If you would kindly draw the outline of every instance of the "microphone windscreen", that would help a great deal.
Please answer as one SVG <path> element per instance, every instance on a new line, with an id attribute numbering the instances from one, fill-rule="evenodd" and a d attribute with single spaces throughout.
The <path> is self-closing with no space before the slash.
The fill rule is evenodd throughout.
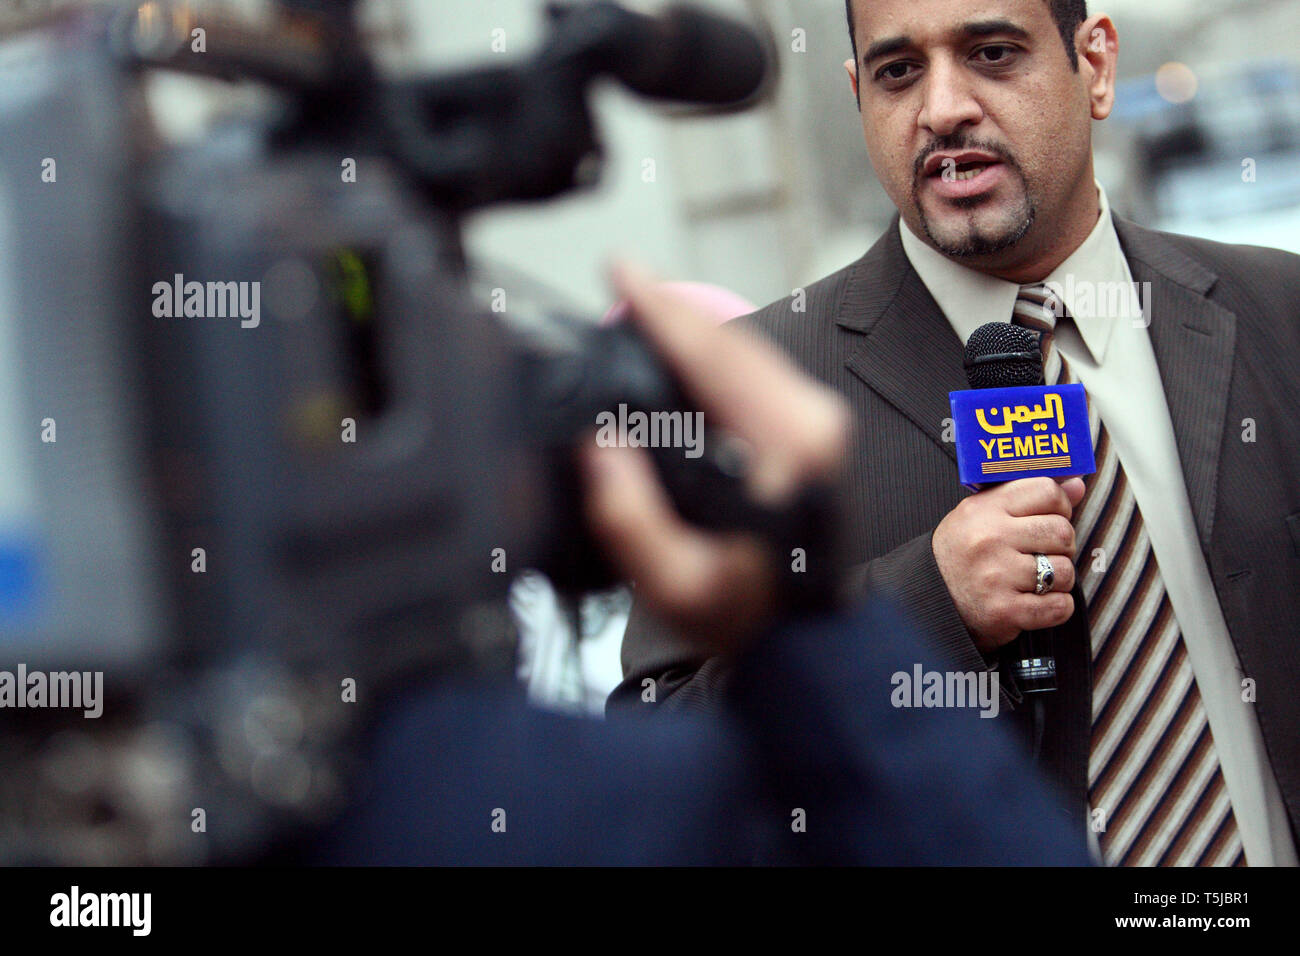
<path id="1" fill-rule="evenodd" d="M 993 322 L 979 327 L 972 333 L 965 348 L 964 365 L 970 387 L 974 389 L 1034 386 L 1043 383 L 1042 356 L 1039 335 L 1028 328 L 1004 322 Z"/>

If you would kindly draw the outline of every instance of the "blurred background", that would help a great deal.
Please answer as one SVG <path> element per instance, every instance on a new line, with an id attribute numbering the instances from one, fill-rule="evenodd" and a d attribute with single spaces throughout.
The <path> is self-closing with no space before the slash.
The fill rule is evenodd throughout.
<path id="1" fill-rule="evenodd" d="M 841 63 L 851 54 L 842 0 L 695 0 L 703 6 L 768 23 L 783 62 L 778 94 L 769 106 L 738 116 L 693 118 L 654 109 L 613 87 L 599 91 L 595 102 L 608 156 L 599 188 L 542 206 L 514 206 L 479 215 L 467 229 L 469 252 L 489 282 L 526 297 L 560 301 L 596 319 L 612 306 L 603 267 L 615 251 L 633 252 L 669 278 L 717 285 L 761 306 L 859 258 L 889 223 L 894 211 L 868 165 L 854 101 Z M 1290 0 L 1114 0 L 1089 7 L 1112 15 L 1121 38 L 1119 94 L 1114 116 L 1097 126 L 1097 172 L 1117 212 L 1146 225 L 1220 240 L 1278 246 L 1300 252 L 1300 4 Z M 436 71 L 525 54 L 542 36 L 544 0 L 364 0 L 363 23 L 386 68 L 395 73 Z M 513 603 L 523 637 L 522 675 L 537 700 L 597 713 L 620 674 L 618 648 L 630 599 L 626 593 L 599 596 L 566 614 L 543 579 L 525 577 L 515 587 Z M 247 105 L 256 92 L 185 78 L 159 77 L 150 94 L 168 135 L 176 139 L 197 135 L 220 113 Z M 266 4 L 247 0 L 233 5 L 255 12 Z M 628 4 L 653 11 L 660 3 L 641 2 Z"/>
<path id="2" fill-rule="evenodd" d="M 768 21 L 783 58 L 778 99 L 766 109 L 732 118 L 677 119 L 655 115 L 614 89 L 600 103 L 610 154 L 605 180 L 597 192 L 547 207 L 485 214 L 470 234 L 475 249 L 545 277 L 594 311 L 609 305 L 600 268 L 612 249 L 636 249 L 671 277 L 717 283 L 762 305 L 861 256 L 894 212 L 870 169 L 842 62 L 851 55 L 842 0 L 703 0 L 706 6 Z M 1118 213 L 1150 225 L 1218 239 L 1300 249 L 1300 4 L 1292 0 L 1115 0 L 1088 7 L 1111 14 L 1121 35 L 1120 88 L 1114 116 L 1098 126 L 1097 169 Z M 407 19 L 408 64 L 430 66 L 489 54 L 493 29 L 504 29 L 509 42 L 527 46 L 536 37 L 543 3 L 534 0 L 393 0 L 393 17 Z"/>

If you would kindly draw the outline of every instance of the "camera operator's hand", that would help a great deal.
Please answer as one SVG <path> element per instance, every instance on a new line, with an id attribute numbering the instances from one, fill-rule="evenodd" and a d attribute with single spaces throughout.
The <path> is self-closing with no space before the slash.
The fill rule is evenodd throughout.
<path id="1" fill-rule="evenodd" d="M 777 509 L 789 503 L 807 486 L 836 481 L 848 445 L 850 414 L 846 403 L 833 391 L 806 377 L 771 345 L 742 329 L 721 327 L 635 266 L 615 266 L 615 289 L 629 302 L 631 318 L 677 376 L 712 426 L 721 427 L 747 444 L 750 455 L 749 491 L 755 502 Z M 733 650 L 776 611 L 778 562 L 790 563 L 756 535 L 710 533 L 685 522 L 675 509 L 644 448 L 597 448 L 593 439 L 579 450 L 587 484 L 586 512 L 593 532 L 625 577 L 635 582 L 637 599 L 645 602 L 664 620 L 709 651 Z"/>

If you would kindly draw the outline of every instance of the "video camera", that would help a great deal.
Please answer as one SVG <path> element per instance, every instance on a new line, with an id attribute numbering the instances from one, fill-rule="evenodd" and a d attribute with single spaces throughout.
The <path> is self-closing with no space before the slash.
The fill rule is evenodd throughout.
<path id="1" fill-rule="evenodd" d="M 554 313 L 490 312 L 474 290 L 459 234 L 464 216 L 493 203 L 548 198 L 595 181 L 601 153 L 585 97 L 601 76 L 655 99 L 737 110 L 758 101 L 772 82 L 766 41 L 739 24 L 679 7 L 656 19 L 605 2 L 550 8 L 549 39 L 524 63 L 414 79 L 385 80 L 358 41 L 349 3 L 281 4 L 260 24 L 153 0 L 118 8 L 70 8 L 0 35 L 0 592 L 0 667 L 103 677 L 102 718 L 36 705 L 0 711 L 0 863 L 188 863 L 256 858 L 282 835 L 329 819 L 346 798 L 363 714 L 391 688 L 441 672 L 493 671 L 514 654 L 504 597 L 514 571 L 536 567 L 572 593 L 616 583 L 583 529 L 570 448 L 605 409 L 691 410 L 691 404 L 636 333 Z M 262 115 L 226 123 L 187 147 L 162 146 L 145 108 L 141 78 L 160 69 L 258 82 L 276 95 Z M 769 529 L 772 517 L 747 502 L 741 469 L 720 439 L 696 462 L 669 448 L 655 451 L 663 478 L 686 516 L 708 527 Z"/>

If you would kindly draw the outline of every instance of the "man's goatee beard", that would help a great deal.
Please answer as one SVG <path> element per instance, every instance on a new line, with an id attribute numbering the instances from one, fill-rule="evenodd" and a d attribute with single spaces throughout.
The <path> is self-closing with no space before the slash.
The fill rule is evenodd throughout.
<path id="1" fill-rule="evenodd" d="M 917 206 L 924 231 L 935 248 L 945 255 L 955 258 L 968 258 L 984 256 L 1000 252 L 1014 246 L 1028 233 L 1036 218 L 1036 206 L 1031 202 L 1016 227 L 995 237 L 989 237 L 981 234 L 977 228 L 961 244 L 947 244 L 934 234 L 930 227 L 929 221 L 918 202 Z"/>

